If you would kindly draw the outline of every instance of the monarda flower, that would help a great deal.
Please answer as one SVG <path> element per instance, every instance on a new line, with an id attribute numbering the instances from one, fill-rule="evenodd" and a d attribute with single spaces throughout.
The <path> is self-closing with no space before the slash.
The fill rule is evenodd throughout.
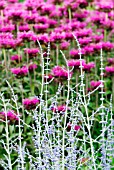
<path id="1" fill-rule="evenodd" d="M 83 70 L 89 72 L 90 72 L 92 68 L 95 68 L 95 63 L 93 62 L 88 63 L 86 64 L 85 62 L 83 65 Z"/>
<path id="2" fill-rule="evenodd" d="M 65 33 L 64 32 L 62 33 L 58 33 L 52 32 L 50 36 L 50 41 L 52 42 L 56 42 L 54 43 L 59 42 L 60 42 L 65 39 Z"/>
<path id="3" fill-rule="evenodd" d="M 30 31 L 26 32 L 18 32 L 18 38 L 23 40 L 24 41 L 29 41 L 27 42 L 32 41 L 32 39 L 35 35 L 34 32 Z"/>
<path id="4" fill-rule="evenodd" d="M 77 0 L 77 4 L 78 3 L 80 8 L 86 8 L 88 6 L 88 2 L 85 0 Z"/>
<path id="5" fill-rule="evenodd" d="M 70 56 L 77 59 L 79 58 L 79 51 L 75 49 L 71 49 L 69 53 Z M 82 54 L 85 54 L 85 50 L 83 48 L 81 51 Z"/>
<path id="6" fill-rule="evenodd" d="M 48 30 L 49 25 L 47 24 L 36 24 L 35 23 L 34 28 L 37 33 L 42 33 L 46 32 L 47 28 Z"/>
<path id="7" fill-rule="evenodd" d="M 90 86 L 94 89 L 103 84 L 102 83 L 101 81 L 96 81 L 92 80 L 90 83 Z"/>
<path id="8" fill-rule="evenodd" d="M 25 32 L 30 31 L 29 25 L 27 24 L 23 25 L 20 25 L 19 27 L 19 31 L 22 32 L 27 31 Z"/>
<path id="9" fill-rule="evenodd" d="M 63 113 L 67 110 L 69 110 L 71 109 L 65 106 L 67 105 L 58 105 L 60 106 L 55 106 L 51 107 L 51 110 L 56 113 Z"/>
<path id="10" fill-rule="evenodd" d="M 109 64 L 114 64 L 114 58 L 108 58 L 107 60 Z"/>
<path id="11" fill-rule="evenodd" d="M 3 26 L 0 28 L 0 32 L 11 32 L 15 30 L 15 25 L 11 24 L 9 25 Z"/>
<path id="12" fill-rule="evenodd" d="M 22 56 L 17 55 L 13 55 L 12 57 L 11 55 L 11 61 L 13 61 L 18 62 L 22 60 Z"/>
<path id="13" fill-rule="evenodd" d="M 68 66 L 70 67 L 74 67 L 75 69 L 79 69 L 79 68 L 81 65 L 82 62 L 82 66 L 86 65 L 85 60 L 79 61 L 81 60 L 70 59 L 72 60 L 68 60 Z"/>
<path id="14" fill-rule="evenodd" d="M 67 131 L 68 133 L 71 129 L 72 127 L 74 131 L 79 131 L 81 127 L 78 125 L 72 125 L 71 123 L 67 123 Z"/>
<path id="15" fill-rule="evenodd" d="M 67 50 L 70 45 L 70 43 L 66 41 L 64 43 L 63 41 L 60 45 L 60 49 L 63 50 Z"/>
<path id="16" fill-rule="evenodd" d="M 28 56 L 31 58 L 36 57 L 39 52 L 39 49 L 37 48 L 30 48 L 32 49 L 28 48 L 25 48 L 24 51 L 27 55 L 28 53 Z"/>
<path id="17" fill-rule="evenodd" d="M 37 65 L 33 63 L 30 63 L 28 67 L 29 72 L 33 72 L 37 67 Z"/>
<path id="18" fill-rule="evenodd" d="M 17 78 L 23 77 L 27 75 L 28 73 L 28 68 L 25 66 L 21 67 L 23 68 L 17 67 L 19 68 L 11 68 L 11 72 L 15 75 L 16 75 Z"/>
<path id="19" fill-rule="evenodd" d="M 106 66 L 105 69 L 107 73 L 114 74 L 114 66 Z"/>
<path id="20" fill-rule="evenodd" d="M 55 66 L 52 70 L 52 75 L 57 78 L 68 78 L 68 71 L 66 69 L 59 66 Z M 71 71 L 69 74 L 70 78 L 72 75 Z"/>
<path id="21" fill-rule="evenodd" d="M 6 119 L 6 115 L 7 117 L 7 119 L 9 123 L 14 123 L 14 122 L 19 120 L 17 113 L 14 112 L 16 111 L 11 110 L 5 113 L 6 112 L 0 112 L 0 119 L 5 121 Z"/>
<path id="22" fill-rule="evenodd" d="M 36 108 L 36 106 L 40 101 L 37 97 L 33 97 L 35 98 L 29 99 L 30 98 L 23 99 L 22 103 L 23 103 L 25 109 L 27 110 L 31 110 Z"/>

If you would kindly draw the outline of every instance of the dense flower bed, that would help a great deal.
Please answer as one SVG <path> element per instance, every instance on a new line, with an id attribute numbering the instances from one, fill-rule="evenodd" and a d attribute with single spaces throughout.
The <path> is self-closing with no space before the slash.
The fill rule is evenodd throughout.
<path id="1" fill-rule="evenodd" d="M 0 146 L 1 160 L 4 160 L 4 154 L 9 155 L 5 161 L 1 161 L 0 166 L 4 168 L 6 162 L 6 169 L 14 169 L 17 167 L 20 169 L 30 169 L 30 165 L 33 169 L 63 169 L 80 169 L 87 168 L 98 169 L 101 165 L 101 169 L 110 169 L 114 167 L 114 161 L 112 158 L 113 153 L 108 152 L 110 149 L 107 144 L 114 149 L 112 133 L 112 126 L 114 106 L 114 15 L 114 4 L 113 0 L 58 0 L 27 0 L 23 1 L 13 0 L 1 0 L 0 4 L 0 92 L 1 96 L 0 101 L 0 124 L 1 142 Z M 106 134 L 102 134 L 103 131 L 109 124 L 111 127 L 107 128 Z M 15 138 L 16 143 L 10 141 Z M 98 137 L 98 143 L 95 141 Z M 104 112 L 106 115 L 104 118 Z"/>

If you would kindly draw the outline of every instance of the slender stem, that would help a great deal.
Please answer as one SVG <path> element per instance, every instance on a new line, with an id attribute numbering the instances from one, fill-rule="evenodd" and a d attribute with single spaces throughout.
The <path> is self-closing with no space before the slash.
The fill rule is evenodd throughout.
<path id="1" fill-rule="evenodd" d="M 8 155 L 8 165 L 10 170 L 12 170 L 11 158 L 9 144 L 9 133 L 8 122 L 7 111 L 5 101 L 3 96 L 2 95 L 2 100 L 4 105 L 5 115 L 5 121 L 6 129 L 5 127 L 6 135 L 6 140 L 7 150 L 6 151 Z"/>
<path id="2" fill-rule="evenodd" d="M 58 65 L 59 53 L 59 46 L 60 45 L 56 44 L 56 64 Z"/>
<path id="3" fill-rule="evenodd" d="M 114 74 L 112 77 L 112 105 L 114 108 Z"/>
<path id="4" fill-rule="evenodd" d="M 72 19 L 71 8 L 69 6 L 68 10 L 69 18 L 69 23 L 71 23 Z"/>

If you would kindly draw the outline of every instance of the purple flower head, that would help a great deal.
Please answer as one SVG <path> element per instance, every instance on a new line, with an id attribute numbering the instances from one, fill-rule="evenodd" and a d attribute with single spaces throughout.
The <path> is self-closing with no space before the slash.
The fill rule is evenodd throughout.
<path id="1" fill-rule="evenodd" d="M 92 68 L 95 68 L 95 63 L 93 62 L 91 62 L 87 64 L 85 62 L 83 65 L 83 70 L 90 72 Z"/>
<path id="2" fill-rule="evenodd" d="M 36 24 L 35 23 L 34 28 L 37 33 L 42 33 L 46 31 L 48 29 L 49 25 L 47 24 Z"/>
<path id="3" fill-rule="evenodd" d="M 74 128 L 75 131 L 79 131 L 81 127 L 79 125 L 75 125 Z"/>
<path id="4" fill-rule="evenodd" d="M 88 2 L 85 0 L 77 0 L 77 4 L 78 3 L 80 8 L 84 8 L 88 6 Z"/>
<path id="5" fill-rule="evenodd" d="M 23 18 L 23 11 L 21 10 L 13 10 L 13 9 L 9 11 L 8 14 L 8 19 L 13 21 L 14 23 L 18 21 L 21 21 Z"/>
<path id="6" fill-rule="evenodd" d="M 55 28 L 57 26 L 58 22 L 56 20 L 52 19 L 48 19 L 47 24 L 48 22 L 48 27 L 51 28 Z"/>
<path id="7" fill-rule="evenodd" d="M 15 61 L 18 62 L 22 60 L 22 56 L 17 55 L 13 55 L 12 57 L 11 55 L 11 61 Z"/>
<path id="8" fill-rule="evenodd" d="M 99 42 L 99 41 L 103 40 L 104 37 L 103 34 L 101 35 L 92 35 L 91 37 L 95 43 Z"/>
<path id="9" fill-rule="evenodd" d="M 97 4 L 97 9 L 99 9 L 101 11 L 108 12 L 112 10 L 113 8 L 114 10 L 113 3 L 112 1 L 102 1 Z"/>
<path id="10" fill-rule="evenodd" d="M 0 28 L 0 32 L 13 32 L 11 31 L 15 30 L 15 25 L 11 24 L 9 25 L 3 26 Z"/>
<path id="11" fill-rule="evenodd" d="M 29 72 L 33 72 L 37 67 L 37 65 L 33 63 L 30 63 L 28 68 L 29 70 Z"/>
<path id="12" fill-rule="evenodd" d="M 61 33 L 57 32 L 59 33 L 52 32 L 50 36 L 50 41 L 53 42 L 60 42 L 65 39 L 65 33 L 63 32 Z"/>
<path id="13" fill-rule="evenodd" d="M 45 15 L 49 14 L 48 15 L 54 10 L 56 10 L 56 6 L 54 4 L 48 3 L 44 3 L 41 8 L 41 13 L 43 14 L 47 14 Z"/>
<path id="14" fill-rule="evenodd" d="M 67 108 L 66 105 L 58 105 L 60 106 L 55 106 L 51 108 L 52 111 L 56 113 L 63 113 L 67 110 L 70 110 L 70 108 Z"/>
<path id="15" fill-rule="evenodd" d="M 90 45 L 88 47 L 88 45 L 84 47 L 83 50 L 85 51 L 85 55 L 89 55 L 93 53 L 94 52 L 94 48 Z"/>
<path id="16" fill-rule="evenodd" d="M 109 64 L 114 64 L 114 58 L 109 58 L 107 59 Z"/>
<path id="17" fill-rule="evenodd" d="M 70 57 L 71 56 L 74 58 L 79 58 L 79 51 L 75 49 L 71 49 L 69 55 L 70 53 Z M 83 48 L 81 51 L 82 54 L 85 54 L 85 50 Z"/>
<path id="18" fill-rule="evenodd" d="M 72 60 L 68 60 L 68 66 L 72 66 L 73 68 L 73 65 L 75 69 L 79 69 L 79 68 L 81 64 L 81 62 L 83 67 L 86 63 L 85 64 L 85 60 L 79 61 L 81 60 L 70 59 Z"/>
<path id="19" fill-rule="evenodd" d="M 84 46 L 88 44 L 92 41 L 90 37 L 86 37 L 84 38 L 79 38 L 79 43 L 82 45 L 80 46 Z"/>
<path id="20" fill-rule="evenodd" d="M 39 54 L 39 49 L 37 48 L 33 48 L 29 49 L 31 48 L 26 48 L 25 47 L 24 52 L 29 55 L 30 58 L 37 56 L 38 52 Z"/>
<path id="21" fill-rule="evenodd" d="M 7 3 L 3 0 L 1 0 L 0 3 L 0 10 L 6 9 L 5 8 L 7 5 Z"/>
<path id="22" fill-rule="evenodd" d="M 67 50 L 70 45 L 70 43 L 66 41 L 62 42 L 60 45 L 60 49 L 63 50 Z"/>
<path id="23" fill-rule="evenodd" d="M 61 77 L 64 78 L 68 78 L 68 71 L 66 69 L 59 66 L 55 66 L 52 70 L 52 75 L 55 77 L 59 77 L 57 78 Z M 69 76 L 71 77 L 72 75 L 71 71 Z"/>
<path id="24" fill-rule="evenodd" d="M 30 31 L 29 25 L 27 24 L 23 25 L 20 25 L 19 27 L 19 31 L 22 32 L 27 31 L 25 32 Z"/>
<path id="25" fill-rule="evenodd" d="M 88 28 L 84 28 L 82 29 L 77 30 L 79 31 L 75 31 L 75 35 L 79 38 L 80 38 L 83 37 L 81 38 L 88 36 L 92 34 L 92 29 L 90 28 L 86 29 Z"/>
<path id="26" fill-rule="evenodd" d="M 16 111 L 11 110 L 5 113 L 6 112 L 0 112 L 0 119 L 4 120 L 5 122 L 6 119 L 6 115 L 7 117 L 7 119 L 9 123 L 14 123 L 14 122 L 19 120 L 17 113 L 14 112 Z"/>
<path id="27" fill-rule="evenodd" d="M 105 69 L 107 73 L 114 74 L 114 66 L 106 66 Z"/>
<path id="28" fill-rule="evenodd" d="M 93 89 L 98 87 L 98 86 L 102 85 L 102 82 L 100 81 L 96 81 L 92 80 L 90 83 L 90 85 Z"/>
<path id="29" fill-rule="evenodd" d="M 17 78 L 19 78 L 27 75 L 28 73 L 28 68 L 25 66 L 21 67 L 23 68 L 17 67 L 19 68 L 11 68 L 11 72 L 16 75 Z"/>
<path id="30" fill-rule="evenodd" d="M 30 98 L 23 99 L 22 103 L 23 103 L 25 109 L 29 110 L 37 108 L 36 107 L 36 106 L 40 101 L 37 97 L 33 97 L 35 98 L 29 99 Z"/>
<path id="31" fill-rule="evenodd" d="M 47 44 L 49 42 L 49 38 L 48 34 L 44 33 L 46 34 L 41 34 L 36 37 L 36 40 L 39 40 L 41 44 Z"/>
<path id="32" fill-rule="evenodd" d="M 67 131 L 69 132 L 73 126 L 74 131 L 79 131 L 81 127 L 78 125 L 74 125 L 69 122 L 68 124 L 67 122 Z"/>
<path id="33" fill-rule="evenodd" d="M 18 38 L 23 40 L 24 41 L 29 41 L 27 42 L 31 41 L 35 34 L 33 33 L 35 32 L 29 31 L 27 32 L 18 32 Z"/>
<path id="34" fill-rule="evenodd" d="M 48 81 L 52 80 L 53 76 L 52 74 L 47 74 L 49 75 L 44 75 L 44 80 L 45 82 Z"/>

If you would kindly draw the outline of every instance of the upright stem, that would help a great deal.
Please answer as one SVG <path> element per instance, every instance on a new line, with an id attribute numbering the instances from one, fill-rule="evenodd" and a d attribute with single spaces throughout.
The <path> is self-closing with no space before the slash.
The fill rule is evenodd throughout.
<path id="1" fill-rule="evenodd" d="M 72 17 L 71 10 L 69 6 L 68 10 L 69 16 L 69 23 L 71 23 Z"/>
<path id="2" fill-rule="evenodd" d="M 114 108 L 114 74 L 112 77 L 112 104 Z"/>
<path id="3" fill-rule="evenodd" d="M 59 53 L 59 44 L 57 42 L 56 47 L 56 64 L 58 65 Z"/>
<path id="4" fill-rule="evenodd" d="M 6 51 L 3 47 L 3 50 L 4 62 L 6 74 L 7 79 L 8 77 L 8 73 L 7 62 Z"/>

